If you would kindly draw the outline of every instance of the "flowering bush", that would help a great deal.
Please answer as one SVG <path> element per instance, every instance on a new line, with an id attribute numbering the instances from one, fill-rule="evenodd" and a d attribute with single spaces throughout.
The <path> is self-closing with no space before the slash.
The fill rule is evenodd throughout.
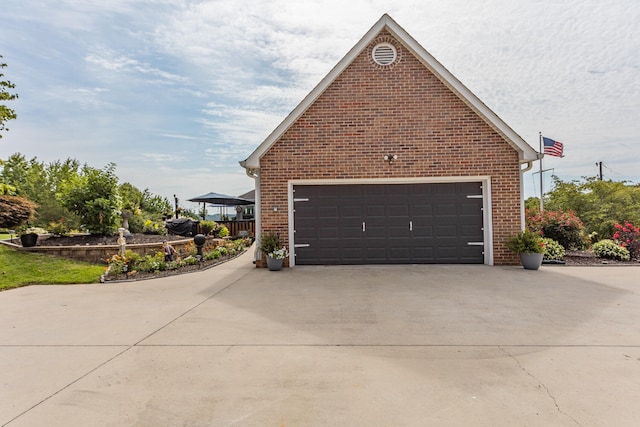
<path id="1" fill-rule="evenodd" d="M 284 259 L 288 256 L 288 252 L 286 248 L 282 247 L 278 249 L 277 249 L 267 255 L 275 259 Z"/>
<path id="2" fill-rule="evenodd" d="M 592 248 L 595 255 L 600 258 L 617 259 L 621 260 L 626 261 L 630 259 L 630 255 L 629 250 L 624 247 L 618 245 L 612 240 L 608 239 L 604 239 L 595 243 Z"/>
<path id="3" fill-rule="evenodd" d="M 561 210 L 555 211 L 544 211 L 541 213 L 534 210 L 526 209 L 526 218 L 527 228 L 532 231 L 540 234 L 545 237 L 550 238 L 561 244 L 566 249 L 578 250 L 586 247 L 587 239 L 585 235 L 584 226 L 581 220 L 572 211 L 566 212 Z"/>
<path id="4" fill-rule="evenodd" d="M 566 253 L 564 247 L 557 242 L 549 238 L 543 238 L 544 246 L 544 260 L 562 260 Z"/>
<path id="5" fill-rule="evenodd" d="M 116 254 L 106 260 L 110 268 L 110 272 L 114 274 L 118 274 L 125 273 L 132 271 L 135 264 L 140 258 L 138 254 L 130 250 L 127 250 L 124 255 Z"/>
<path id="6" fill-rule="evenodd" d="M 622 247 L 628 249 L 631 259 L 636 259 L 640 258 L 640 227 L 634 227 L 632 223 L 626 221 L 624 225 L 619 224 L 615 224 L 616 231 L 613 237 L 619 244 Z"/>

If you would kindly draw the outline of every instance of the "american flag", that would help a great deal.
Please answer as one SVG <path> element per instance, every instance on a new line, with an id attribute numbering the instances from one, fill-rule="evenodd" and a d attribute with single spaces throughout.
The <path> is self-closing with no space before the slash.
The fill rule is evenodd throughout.
<path id="1" fill-rule="evenodd" d="M 543 137 L 544 153 L 550 155 L 550 156 L 563 157 L 563 143 L 555 141 L 549 138 Z"/>

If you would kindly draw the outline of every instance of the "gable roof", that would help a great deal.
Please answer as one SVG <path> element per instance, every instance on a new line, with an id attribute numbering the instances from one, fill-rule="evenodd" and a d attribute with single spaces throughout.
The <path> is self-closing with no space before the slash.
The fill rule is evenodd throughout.
<path id="1" fill-rule="evenodd" d="M 512 129 L 428 52 L 386 13 L 380 19 L 299 104 L 292 111 L 254 151 L 246 160 L 239 163 L 247 169 L 256 169 L 260 167 L 260 159 L 272 146 L 297 120 L 355 59 L 382 31 L 386 30 L 393 35 L 395 39 L 405 47 L 444 84 L 483 119 L 488 125 L 502 136 L 519 154 L 520 162 L 526 162 L 538 160 L 538 153 Z"/>

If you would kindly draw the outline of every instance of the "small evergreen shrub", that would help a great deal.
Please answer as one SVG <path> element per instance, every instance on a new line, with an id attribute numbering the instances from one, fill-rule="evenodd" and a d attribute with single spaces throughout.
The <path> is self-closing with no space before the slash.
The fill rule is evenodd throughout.
<path id="1" fill-rule="evenodd" d="M 544 246 L 544 260 L 562 260 L 566 253 L 564 247 L 554 240 L 549 238 L 543 238 Z"/>
<path id="2" fill-rule="evenodd" d="M 593 251 L 596 256 L 600 258 L 615 259 L 626 261 L 630 259 L 630 255 L 629 250 L 625 248 L 620 246 L 613 241 L 609 239 L 603 239 L 593 245 Z"/>

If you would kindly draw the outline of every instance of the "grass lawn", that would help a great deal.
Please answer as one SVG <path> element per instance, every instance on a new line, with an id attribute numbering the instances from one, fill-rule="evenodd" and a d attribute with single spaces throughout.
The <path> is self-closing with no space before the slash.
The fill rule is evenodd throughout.
<path id="1" fill-rule="evenodd" d="M 34 284 L 68 284 L 95 283 L 99 281 L 100 276 L 104 271 L 104 266 L 69 260 L 40 254 L 15 251 L 0 244 L 0 290 L 4 290 Z"/>

